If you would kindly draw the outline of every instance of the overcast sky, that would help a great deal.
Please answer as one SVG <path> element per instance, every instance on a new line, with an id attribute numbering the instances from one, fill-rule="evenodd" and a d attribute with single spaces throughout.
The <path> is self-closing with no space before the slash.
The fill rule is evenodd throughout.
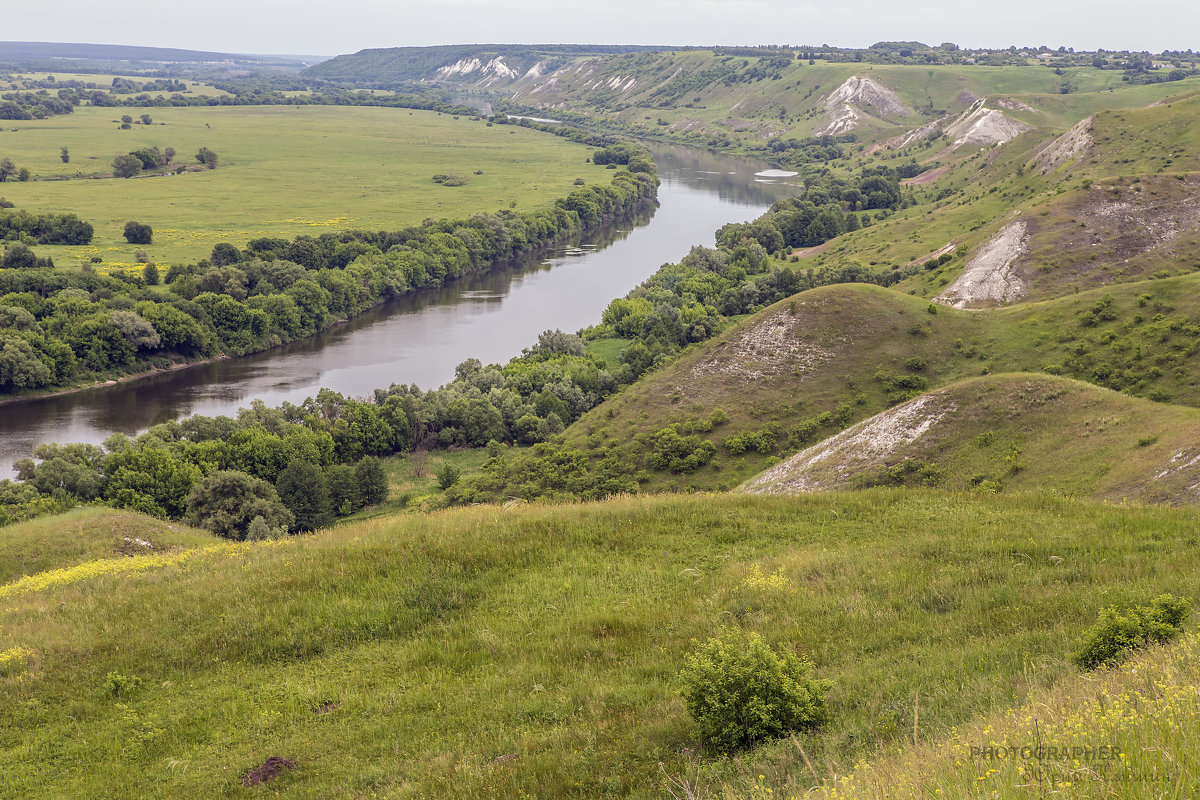
<path id="1" fill-rule="evenodd" d="M 607 43 L 685 45 L 734 44 L 823 44 L 860 47 L 882 40 L 952 41 L 968 47 L 1006 47 L 1013 44 L 1137 50 L 1200 49 L 1200 3 L 1195 0 L 1160 0 L 1154 3 L 1105 0 L 1013 0 L 976 1 L 830 0 L 823 2 L 772 0 L 415 0 L 341 0 L 319 3 L 308 0 L 125 0 L 4 0 L 3 40 L 101 43 L 173 47 L 241 53 L 333 55 L 378 47 L 464 43 Z"/>

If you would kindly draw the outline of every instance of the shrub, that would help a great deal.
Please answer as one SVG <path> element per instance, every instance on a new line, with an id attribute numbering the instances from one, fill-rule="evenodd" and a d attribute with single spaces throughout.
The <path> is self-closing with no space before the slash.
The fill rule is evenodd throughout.
<path id="1" fill-rule="evenodd" d="M 658 471 L 667 471 L 675 473 L 691 473 L 708 463 L 716 453 L 716 445 L 695 435 L 680 435 L 680 424 L 672 424 L 649 435 L 639 434 L 636 440 L 647 450 L 646 463 L 649 468 Z"/>
<path id="2" fill-rule="evenodd" d="M 137 676 L 127 676 L 114 671 L 107 673 L 104 685 L 105 693 L 115 698 L 128 696 L 142 684 L 142 679 Z"/>
<path id="3" fill-rule="evenodd" d="M 445 463 L 435 474 L 439 487 L 443 490 L 448 489 L 459 481 L 461 474 L 460 470 L 451 464 Z"/>
<path id="4" fill-rule="evenodd" d="M 725 450 L 731 455 L 740 455 L 752 450 L 763 455 L 769 454 L 775 450 L 778 435 L 776 431 L 770 428 L 766 428 L 759 431 L 753 432 L 748 431 L 726 438 L 723 443 Z"/>
<path id="5" fill-rule="evenodd" d="M 1085 633 L 1082 646 L 1073 658 L 1081 669 L 1090 670 L 1111 667 L 1121 662 L 1134 651 L 1149 644 L 1168 641 L 1181 631 L 1190 606 L 1187 600 L 1166 593 L 1155 598 L 1149 606 L 1138 606 L 1122 611 L 1114 606 L 1103 609 L 1096 624 Z"/>
<path id="6" fill-rule="evenodd" d="M 681 675 L 684 684 L 683 695 L 687 709 L 698 725 L 702 739 L 711 747 L 726 752 L 784 735 L 788 732 L 818 726 L 829 718 L 824 699 L 830 684 L 814 678 L 812 664 L 785 650 L 772 649 L 757 634 L 724 628 L 719 636 L 708 640 L 689 655 Z"/>
<path id="7" fill-rule="evenodd" d="M 150 225 L 134 221 L 128 221 L 124 227 L 123 235 L 129 244 L 147 245 L 152 243 L 153 231 Z"/>

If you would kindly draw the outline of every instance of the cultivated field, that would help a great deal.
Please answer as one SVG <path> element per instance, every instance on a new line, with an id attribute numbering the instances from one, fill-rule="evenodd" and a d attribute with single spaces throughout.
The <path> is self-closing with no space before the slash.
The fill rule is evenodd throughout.
<path id="1" fill-rule="evenodd" d="M 70 115 L 43 120 L 10 122 L 0 135 L 0 154 L 31 170 L 33 180 L 22 184 L 11 179 L 0 187 L 0 195 L 29 211 L 73 212 L 96 226 L 96 237 L 91 247 L 38 247 L 63 267 L 101 256 L 100 268 L 135 264 L 135 250 L 142 249 L 157 263 L 193 262 L 208 255 L 217 242 L 227 241 L 239 246 L 256 237 L 314 235 L 344 228 L 396 229 L 428 219 L 454 218 L 504 208 L 531 209 L 569 194 L 576 178 L 607 183 L 612 174 L 586 163 L 589 149 L 536 131 L 421 111 L 358 107 L 296 106 L 138 109 L 82 107 Z M 175 147 L 178 165 L 198 165 L 194 153 L 207 146 L 220 156 L 219 168 L 175 175 L 149 175 L 127 180 L 110 177 L 113 156 L 150 146 Z M 145 222 L 155 229 L 154 245 L 142 248 L 127 244 L 121 233 L 127 220 Z M 121 130 L 115 120 L 128 113 L 136 119 L 148 111 L 154 124 Z M 434 174 L 454 174 L 470 179 L 466 186 L 442 186 L 430 180 Z M 70 164 L 59 160 L 62 146 L 69 148 Z"/>

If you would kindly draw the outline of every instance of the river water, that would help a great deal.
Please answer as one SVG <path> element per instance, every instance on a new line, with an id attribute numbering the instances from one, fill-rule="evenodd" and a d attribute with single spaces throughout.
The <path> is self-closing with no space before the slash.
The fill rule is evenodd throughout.
<path id="1" fill-rule="evenodd" d="M 257 398 L 269 405 L 302 401 L 324 387 L 351 396 L 372 396 L 373 390 L 397 383 L 432 388 L 451 380 L 456 365 L 471 357 L 501 364 L 537 340 L 538 333 L 555 328 L 572 332 L 596 322 L 611 299 L 624 295 L 666 263 L 678 261 L 695 244 L 712 246 L 714 231 L 724 223 L 757 218 L 774 200 L 796 193 L 794 185 L 754 177 L 766 164 L 679 147 L 651 145 L 662 178 L 657 209 L 499 270 L 396 300 L 319 335 L 268 352 L 71 394 L 0 406 L 0 478 L 12 476 L 11 464 L 42 442 L 100 442 L 116 431 L 133 435 L 157 423 L 194 414 L 231 415 Z"/>

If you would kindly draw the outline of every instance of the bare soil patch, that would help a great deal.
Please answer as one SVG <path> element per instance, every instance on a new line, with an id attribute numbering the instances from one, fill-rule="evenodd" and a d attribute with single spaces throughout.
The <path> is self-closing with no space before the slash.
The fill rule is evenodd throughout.
<path id="1" fill-rule="evenodd" d="M 935 181 L 947 173 L 951 167 L 948 164 L 922 173 L 912 178 L 907 179 L 901 182 L 901 185 L 923 185 L 931 183 Z"/>
<path id="2" fill-rule="evenodd" d="M 1072 164 L 1090 151 L 1093 143 L 1092 127 L 1094 118 L 1089 116 L 1058 137 L 1038 153 L 1034 160 L 1036 167 L 1044 173 L 1048 172 L 1066 164 Z"/>
<path id="3" fill-rule="evenodd" d="M 1022 296 L 1025 290 L 1025 284 L 1014 268 L 1017 261 L 1025 254 L 1029 228 L 1024 220 L 1017 220 L 1008 225 L 978 251 L 954 282 L 935 298 L 937 302 L 957 308 L 962 308 L 1011 302 Z"/>
<path id="4" fill-rule="evenodd" d="M 1157 175 L 1115 186 L 1097 186 L 1072 196 L 1046 216 L 1031 216 L 1028 253 L 1019 260 L 1018 270 L 1033 297 L 1059 296 L 1069 287 L 1083 290 L 1123 281 L 1140 280 L 1161 269 L 1176 273 L 1183 264 L 1193 268 L 1200 253 L 1200 204 L 1194 200 L 1200 189 L 1200 176 L 1190 175 L 1182 177 Z"/>
<path id="5" fill-rule="evenodd" d="M 832 357 L 832 353 L 820 347 L 802 344 L 798 334 L 805 326 L 808 315 L 804 313 L 809 302 L 797 302 L 794 314 L 785 311 L 771 315 L 745 327 L 733 338 L 715 350 L 691 369 L 689 377 L 700 380 L 719 375 L 734 377 L 746 383 L 790 370 L 802 372 L 813 368 Z"/>
<path id="6" fill-rule="evenodd" d="M 884 464 L 902 448 L 917 440 L 942 420 L 947 414 L 957 411 L 957 405 L 945 397 L 944 392 L 919 397 L 877 415 L 798 453 L 789 459 L 748 482 L 742 491 L 760 494 L 790 494 L 830 489 L 847 485 L 854 476 Z"/>
<path id="7" fill-rule="evenodd" d="M 259 785 L 278 777 L 285 770 L 295 769 L 295 765 L 293 761 L 277 756 L 272 756 L 261 765 L 242 776 L 241 781 L 244 786 L 249 787 Z"/>

